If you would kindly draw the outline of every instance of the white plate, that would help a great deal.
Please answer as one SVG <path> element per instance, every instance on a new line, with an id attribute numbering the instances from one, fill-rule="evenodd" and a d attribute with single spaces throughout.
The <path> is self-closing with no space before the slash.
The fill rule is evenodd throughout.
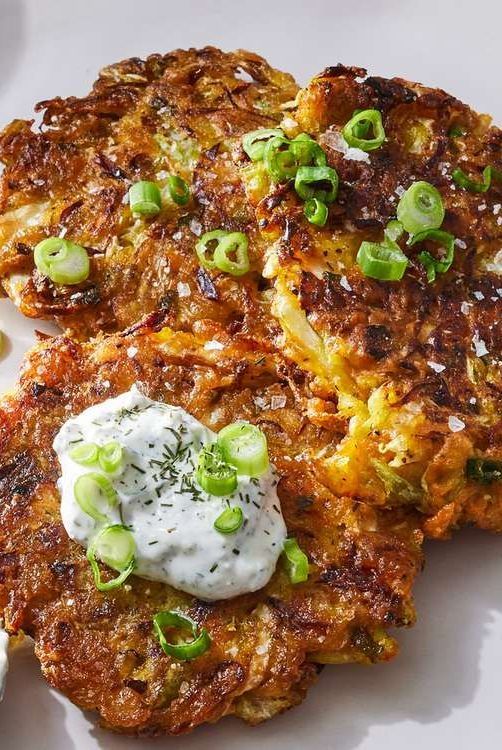
<path id="1" fill-rule="evenodd" d="M 84 94 L 100 66 L 129 56 L 211 43 L 227 49 L 243 47 L 263 53 L 275 65 L 291 71 L 303 82 L 327 65 L 342 62 L 367 66 L 375 75 L 398 75 L 443 88 L 502 121 L 500 70 L 500 30 L 502 26 L 501 0 L 327 0 L 254 2 L 175 0 L 0 0 L 0 124 L 14 117 L 30 117 L 34 102 L 54 95 Z M 29 647 L 14 653 L 5 698 L 0 707 L 0 750 L 126 750 L 179 745 L 186 750 L 238 747 L 247 750 L 261 744 L 269 750 L 327 750 L 390 750 L 495 748 L 501 740 L 499 675 L 502 665 L 502 539 L 475 532 L 462 532 L 453 542 L 427 545 L 427 567 L 416 588 L 420 623 L 411 631 L 398 634 L 403 647 L 401 655 L 391 664 L 368 668 L 353 666 L 327 668 L 304 705 L 254 730 L 232 719 L 198 730 L 192 737 L 147 742 L 112 736 L 96 728 L 93 717 L 83 714 L 45 685 Z M 12 385 L 23 352 L 33 339 L 34 325 L 18 316 L 7 301 L 0 302 L 0 328 L 10 334 L 7 351 L 0 363 L 0 388 Z"/>

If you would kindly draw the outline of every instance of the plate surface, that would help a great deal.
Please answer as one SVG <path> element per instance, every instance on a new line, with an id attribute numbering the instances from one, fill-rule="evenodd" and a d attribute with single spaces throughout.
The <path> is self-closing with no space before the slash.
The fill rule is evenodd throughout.
<path id="1" fill-rule="evenodd" d="M 445 89 L 502 123 L 499 34 L 502 23 L 501 0 L 359 0 L 353 3 L 330 0 L 240 3 L 225 1 L 103 0 L 0 0 L 0 124 L 16 117 L 30 117 L 34 102 L 54 95 L 84 94 L 101 66 L 126 57 L 209 43 L 228 49 L 244 47 L 266 55 L 272 64 L 292 72 L 302 83 L 328 65 L 341 62 L 367 66 L 375 75 L 397 75 Z M 269 750 L 384 750 L 495 748 L 501 739 L 499 674 L 502 666 L 502 538 L 465 531 L 447 544 L 429 544 L 426 549 L 427 567 L 417 586 L 418 625 L 412 631 L 399 634 L 403 652 L 394 663 L 370 668 L 351 666 L 327 668 L 303 706 L 253 730 L 231 718 L 188 737 L 147 742 L 112 736 L 96 728 L 93 717 L 85 715 L 45 685 L 29 646 L 14 652 L 4 702 L 0 706 L 0 746 L 2 750 L 143 750 L 160 747 L 205 750 L 210 748 L 250 750 L 260 743 Z M 0 301 L 0 328 L 9 338 L 0 365 L 0 389 L 12 386 L 23 353 L 32 341 L 35 328 L 50 330 L 50 326 L 22 319 L 7 301 Z"/>

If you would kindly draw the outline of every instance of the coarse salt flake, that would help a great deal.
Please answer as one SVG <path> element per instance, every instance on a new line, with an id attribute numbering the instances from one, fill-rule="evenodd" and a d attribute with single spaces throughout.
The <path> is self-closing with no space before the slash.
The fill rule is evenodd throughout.
<path id="1" fill-rule="evenodd" d="M 212 350 L 222 350 L 224 349 L 224 345 L 220 342 L 216 340 L 211 340 L 207 342 L 206 342 L 204 346 L 204 349 L 209 351 Z"/>
<path id="2" fill-rule="evenodd" d="M 352 291 L 352 288 L 345 275 L 342 275 L 340 279 L 340 285 L 345 289 L 348 291 Z"/>
<path id="3" fill-rule="evenodd" d="M 193 234 L 197 235 L 195 236 L 200 236 L 202 232 L 202 226 L 200 222 L 196 219 L 192 218 L 189 223 L 189 227 Z"/>
<path id="4" fill-rule="evenodd" d="M 437 363 L 433 361 L 428 361 L 427 364 L 431 369 L 437 373 L 439 373 L 445 370 L 446 368 L 445 366 L 439 363 Z"/>
<path id="5" fill-rule="evenodd" d="M 178 295 L 181 298 L 189 297 L 191 293 L 190 286 L 186 283 L 180 281 L 177 285 L 177 289 Z"/>
<path id="6" fill-rule="evenodd" d="M 450 430 L 455 433 L 461 431 L 465 428 L 465 424 L 462 420 L 455 416 L 449 416 L 448 421 L 448 425 Z"/>
<path id="7" fill-rule="evenodd" d="M 480 338 L 478 330 L 476 331 L 472 339 L 473 348 L 475 353 L 477 357 L 482 357 L 488 354 L 488 350 L 484 341 L 484 340 Z"/>
<path id="8" fill-rule="evenodd" d="M 128 357 L 130 358 L 134 358 L 138 351 L 138 348 L 134 346 L 130 346 L 126 351 Z"/>
<path id="9" fill-rule="evenodd" d="M 274 410 L 282 408 L 286 405 L 287 400 L 286 396 L 282 395 L 272 395 L 270 403 L 270 410 Z"/>

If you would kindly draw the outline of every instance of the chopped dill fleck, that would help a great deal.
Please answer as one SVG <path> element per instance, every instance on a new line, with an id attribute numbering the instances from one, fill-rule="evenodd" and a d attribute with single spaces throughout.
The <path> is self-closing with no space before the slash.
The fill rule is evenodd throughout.
<path id="1" fill-rule="evenodd" d="M 146 471 L 135 464 L 131 463 L 130 466 L 134 469 L 142 474 L 146 474 Z"/>

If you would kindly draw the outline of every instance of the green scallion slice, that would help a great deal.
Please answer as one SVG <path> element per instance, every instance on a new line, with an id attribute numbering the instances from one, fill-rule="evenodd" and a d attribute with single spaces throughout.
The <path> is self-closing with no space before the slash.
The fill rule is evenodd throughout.
<path id="1" fill-rule="evenodd" d="M 260 477 L 269 467 L 269 460 L 266 436 L 259 428 L 246 422 L 236 422 L 225 427 L 218 433 L 218 444 L 221 448 L 225 461 L 235 468 L 239 474 L 243 474 L 253 477 Z"/>
<path id="2" fill-rule="evenodd" d="M 344 127 L 342 131 L 342 135 L 349 146 L 354 148 L 358 148 L 366 152 L 378 149 L 383 143 L 385 139 L 385 131 L 383 126 L 381 112 L 375 109 L 369 109 L 358 111 Z M 373 137 L 368 137 L 371 129 L 373 133 Z"/>
<path id="3" fill-rule="evenodd" d="M 231 466 L 225 459 L 222 448 L 216 443 L 202 447 L 200 452 L 196 474 L 197 481 L 204 491 L 212 495 L 219 496 L 229 495 L 237 488 L 237 473 L 235 467 Z"/>
<path id="4" fill-rule="evenodd" d="M 202 266 L 211 270 L 217 269 L 234 276 L 241 276 L 249 271 L 248 240 L 245 234 L 241 232 L 231 232 L 219 229 L 204 234 L 196 244 L 197 255 Z"/>
<path id="5" fill-rule="evenodd" d="M 291 147 L 291 141 L 285 137 L 277 136 L 272 138 L 267 142 L 264 150 L 263 159 L 266 168 L 272 179 L 276 182 L 284 182 L 294 178 L 298 167 L 297 159 Z"/>
<path id="6" fill-rule="evenodd" d="M 419 181 L 412 184 L 401 197 L 397 209 L 397 218 L 404 228 L 409 234 L 416 234 L 429 229 L 439 229 L 444 219 L 445 211 L 441 195 L 433 185 L 424 181 Z"/>
<path id="7" fill-rule="evenodd" d="M 261 161 L 263 159 L 266 143 L 269 140 L 273 137 L 284 137 L 283 131 L 277 127 L 273 129 L 259 129 L 246 134 L 242 140 L 242 145 L 245 152 L 253 162 Z"/>
<path id="8" fill-rule="evenodd" d="M 408 264 L 408 259 L 397 244 L 389 240 L 382 243 L 377 243 L 365 241 L 362 242 L 356 257 L 356 261 L 364 275 L 376 279 L 383 281 L 396 281 L 402 279 Z"/>
<path id="9" fill-rule="evenodd" d="M 203 234 L 198 241 L 195 246 L 198 259 L 201 265 L 205 268 L 213 271 L 216 267 L 214 259 L 215 250 L 221 239 L 228 235 L 227 230 L 217 229 Z"/>
<path id="10" fill-rule="evenodd" d="M 117 494 L 113 486 L 108 478 L 101 474 L 96 472 L 89 472 L 78 477 L 74 485 L 74 496 L 77 503 L 84 512 L 95 520 L 102 522 L 107 520 L 106 510 L 110 507 L 115 507 L 117 503 Z"/>
<path id="11" fill-rule="evenodd" d="M 235 534 L 242 526 L 244 519 L 243 510 L 238 506 L 234 506 L 224 510 L 214 522 L 214 528 L 221 533 L 226 534 Z"/>
<path id="12" fill-rule="evenodd" d="M 451 138 L 456 138 L 463 137 L 466 133 L 466 132 L 465 128 L 458 124 L 456 124 L 451 126 L 448 132 L 448 137 Z"/>
<path id="13" fill-rule="evenodd" d="M 324 203 L 331 203 L 336 199 L 338 191 L 339 180 L 336 170 L 328 166 L 322 166 L 318 167 L 310 166 L 300 166 L 296 172 L 295 181 L 295 189 L 298 195 L 304 200 L 315 198 Z"/>
<path id="14" fill-rule="evenodd" d="M 284 182 L 295 178 L 298 168 L 307 165 L 326 166 L 326 155 L 322 149 L 309 135 L 302 133 L 291 141 L 285 137 L 277 136 L 270 139 L 266 144 L 263 156 L 263 160 L 268 173 L 275 182 Z"/>
<path id="15" fill-rule="evenodd" d="M 98 459 L 100 467 L 106 472 L 111 474 L 116 473 L 120 470 L 123 464 L 124 456 L 124 451 L 122 446 L 116 441 L 111 441 L 102 446 L 99 450 L 99 454 Z"/>
<path id="16" fill-rule="evenodd" d="M 301 133 L 291 141 L 290 149 L 294 156 L 298 166 L 325 166 L 327 162 L 326 154 L 316 141 L 309 135 L 305 133 Z"/>
<path id="17" fill-rule="evenodd" d="M 250 267 L 248 252 L 248 240 L 245 234 L 241 232 L 231 232 L 221 239 L 214 252 L 214 263 L 218 269 L 233 276 L 242 276 L 248 272 Z"/>
<path id="18" fill-rule="evenodd" d="M 158 612 L 153 619 L 153 623 L 154 631 L 164 652 L 168 655 L 173 657 L 181 661 L 186 661 L 196 658 L 206 652 L 211 647 L 211 639 L 207 630 L 203 628 L 199 631 L 197 623 L 189 617 L 173 610 Z M 192 640 L 179 643 L 169 643 L 164 634 L 164 629 L 188 630 L 192 636 Z"/>
<path id="19" fill-rule="evenodd" d="M 171 199 L 178 205 L 182 206 L 187 204 L 190 198 L 190 189 L 186 182 L 180 177 L 176 175 L 170 175 L 167 180 L 167 188 Z"/>
<path id="20" fill-rule="evenodd" d="M 436 278 L 437 273 L 445 273 L 452 265 L 454 258 L 454 244 L 455 240 L 454 236 L 447 232 L 441 230 L 431 229 L 414 235 L 407 243 L 412 246 L 428 241 L 432 241 L 439 244 L 446 251 L 443 257 L 439 258 L 435 258 L 430 252 L 425 250 L 420 252 L 417 257 L 420 262 L 424 265 L 426 269 L 428 282 L 432 283 Z"/>
<path id="21" fill-rule="evenodd" d="M 157 215 L 160 212 L 162 204 L 161 192 L 157 184 L 149 181 L 139 181 L 131 186 L 129 190 L 129 200 L 131 211 L 135 214 L 149 216 Z"/>
<path id="22" fill-rule="evenodd" d="M 90 271 L 90 262 L 86 249 L 67 240 L 55 236 L 44 240 L 37 244 L 34 250 L 34 261 L 38 270 L 56 284 L 73 285 L 78 284 L 88 278 Z"/>
<path id="23" fill-rule="evenodd" d="M 468 458 L 466 465 L 466 473 L 468 478 L 482 484 L 490 484 L 497 481 L 502 481 L 502 460 L 499 460 L 491 458 Z"/>
<path id="24" fill-rule="evenodd" d="M 99 449 L 97 444 L 90 442 L 85 442 L 77 445 L 70 450 L 69 453 L 70 458 L 79 464 L 86 466 L 90 466 L 96 463 L 98 459 Z"/>
<path id="25" fill-rule="evenodd" d="M 310 223 L 320 227 L 325 226 L 328 216 L 328 208 L 322 201 L 317 198 L 312 198 L 307 200 L 304 206 L 304 214 Z"/>
<path id="26" fill-rule="evenodd" d="M 296 539 L 292 537 L 285 540 L 283 548 L 285 563 L 291 583 L 296 584 L 304 582 L 308 580 L 309 570 L 309 564 L 307 555 L 300 548 Z"/>
<path id="27" fill-rule="evenodd" d="M 490 189 L 492 181 L 502 182 L 502 171 L 498 170 L 491 166 L 486 166 L 482 173 L 482 181 L 472 180 L 461 168 L 457 168 L 453 171 L 452 176 L 455 183 L 460 187 L 470 192 L 477 193 L 485 193 Z"/>
<path id="28" fill-rule="evenodd" d="M 96 587 L 99 591 L 106 591 L 114 589 L 122 585 L 134 569 L 136 546 L 133 536 L 129 530 L 123 526 L 118 524 L 107 526 L 101 529 L 93 540 L 87 551 L 87 558 L 91 566 Z M 101 572 L 97 560 L 101 561 L 119 573 L 117 577 L 104 583 L 101 578 Z"/>

